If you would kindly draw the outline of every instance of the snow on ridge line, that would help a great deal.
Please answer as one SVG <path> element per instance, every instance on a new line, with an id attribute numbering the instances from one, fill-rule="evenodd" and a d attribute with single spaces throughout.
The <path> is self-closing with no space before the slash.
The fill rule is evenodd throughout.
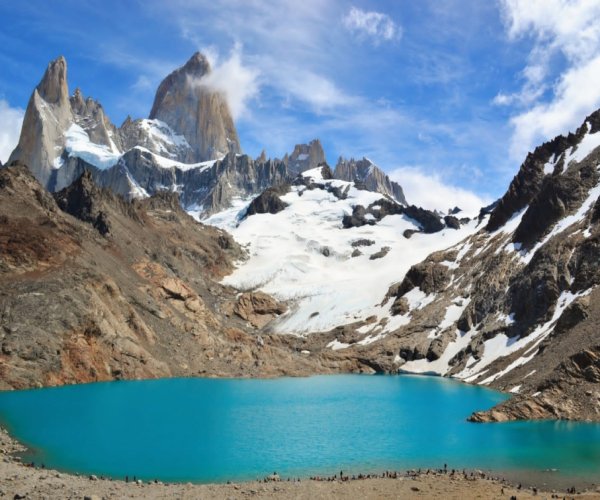
<path id="1" fill-rule="evenodd" d="M 575 146 L 571 148 L 569 152 L 565 156 L 565 163 L 564 161 L 565 168 L 568 167 L 571 161 L 581 162 L 583 160 L 598 147 L 600 147 L 600 132 L 590 133 L 591 127 L 590 123 L 586 121 L 587 132 L 579 143 Z"/>
<path id="2" fill-rule="evenodd" d="M 203 171 L 213 166 L 217 162 L 223 159 L 223 158 L 196 163 L 187 164 L 163 157 L 141 146 L 136 146 L 132 149 L 136 149 L 151 154 L 159 167 L 167 169 L 175 168 L 184 171 L 198 169 Z"/>
<path id="3" fill-rule="evenodd" d="M 176 133 L 169 125 L 162 121 L 157 119 L 143 119 L 139 122 L 141 126 L 155 142 L 157 138 L 160 142 L 169 143 L 177 147 L 191 148 L 188 142 L 183 135 Z"/>
<path id="4" fill-rule="evenodd" d="M 528 264 L 539 249 L 544 245 L 553 237 L 563 232 L 575 224 L 581 221 L 592 208 L 593 205 L 600 196 L 600 182 L 596 186 L 589 190 L 587 198 L 584 201 L 575 214 L 569 215 L 556 222 L 550 232 L 545 236 L 529 251 L 520 250 L 520 244 L 515 244 L 515 249 L 519 251 L 522 259 L 525 264 Z"/>
<path id="5" fill-rule="evenodd" d="M 91 141 L 87 132 L 80 126 L 74 123 L 65 131 L 65 150 L 69 156 L 81 158 L 81 159 L 101 170 L 106 170 L 116 165 L 123 156 L 118 150 L 111 139 L 111 147 L 95 143 Z M 137 149 L 152 154 L 158 166 L 162 168 L 176 168 L 182 171 L 197 169 L 204 170 L 211 167 L 222 158 L 197 163 L 187 164 L 166 158 L 141 146 L 135 146 L 131 149 Z M 166 139 L 176 145 L 188 145 L 184 137 L 175 135 L 172 141 L 165 136 Z M 53 161 L 53 168 L 58 169 L 62 167 L 64 162 L 60 156 Z M 149 129 L 153 128 L 146 124 L 144 126 Z M 143 122 L 151 122 L 154 120 L 143 120 Z M 168 128 L 166 124 L 163 125 Z"/>
<path id="6" fill-rule="evenodd" d="M 323 167 L 319 166 L 302 172 L 301 173 L 300 175 L 305 178 L 308 178 L 314 181 L 322 181 L 324 180 L 322 172 Z"/>
<path id="7" fill-rule="evenodd" d="M 116 153 L 109 147 L 91 142 L 89 136 L 85 130 L 74 122 L 65 133 L 65 149 L 69 156 L 81 158 L 81 159 L 101 170 L 109 169 L 117 163 L 121 157 L 121 153 Z M 54 163 L 55 168 L 61 168 L 63 163 Z"/>

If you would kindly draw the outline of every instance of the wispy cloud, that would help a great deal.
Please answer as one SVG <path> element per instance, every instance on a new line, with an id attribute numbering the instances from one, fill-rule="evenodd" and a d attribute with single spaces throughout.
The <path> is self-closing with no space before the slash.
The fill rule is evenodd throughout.
<path id="1" fill-rule="evenodd" d="M 408 203 L 434 210 L 439 210 L 445 213 L 456 206 L 462 209 L 463 213 L 468 216 L 474 216 L 478 214 L 481 207 L 487 206 L 492 200 L 488 197 L 479 195 L 464 188 L 453 185 L 437 174 L 428 174 L 419 167 L 409 166 L 396 168 L 388 174 L 391 179 L 401 184 L 405 193 Z"/>
<path id="2" fill-rule="evenodd" d="M 577 127 L 585 116 L 600 106 L 600 6 L 600 2 L 587 0 L 501 0 L 501 7 L 508 37 L 510 41 L 533 40 L 527 63 L 520 74 L 523 82 L 520 90 L 511 94 L 499 93 L 494 100 L 495 104 L 517 106 L 521 109 L 512 117 L 511 122 L 514 130 L 511 143 L 511 154 L 513 158 L 522 158 L 526 152 L 542 141 Z"/>
<path id="3" fill-rule="evenodd" d="M 152 81 L 148 76 L 144 75 L 140 75 L 130 88 L 136 92 L 143 92 L 151 90 L 155 88 L 155 86 Z"/>
<path id="4" fill-rule="evenodd" d="M 336 85 L 330 78 L 307 69 L 300 72 L 296 68 L 284 65 L 280 69 L 280 73 L 274 76 L 270 83 L 276 85 L 286 98 L 292 98 L 297 100 L 301 103 L 309 106 L 312 111 L 321 114 L 329 112 L 341 106 L 360 105 L 358 98 L 350 95 Z"/>
<path id="5" fill-rule="evenodd" d="M 7 161 L 12 151 L 16 146 L 18 142 L 24 115 L 24 110 L 19 108 L 13 108 L 5 99 L 0 99 L 0 159 L 3 163 Z"/>
<path id="6" fill-rule="evenodd" d="M 212 69 L 210 73 L 196 82 L 195 83 L 221 92 L 227 99 L 233 118 L 238 119 L 247 113 L 247 106 L 249 101 L 257 96 L 259 91 L 258 76 L 259 78 L 259 70 L 242 64 L 242 49 L 241 44 L 236 44 L 226 60 L 221 61 L 218 54 L 215 50 L 209 51 Z"/>
<path id="7" fill-rule="evenodd" d="M 400 38 L 402 34 L 401 28 L 395 23 L 391 17 L 384 13 L 373 11 L 365 11 L 359 8 L 353 6 L 341 20 L 346 29 L 362 38 L 368 39 L 376 44 L 388 41 L 392 41 Z"/>

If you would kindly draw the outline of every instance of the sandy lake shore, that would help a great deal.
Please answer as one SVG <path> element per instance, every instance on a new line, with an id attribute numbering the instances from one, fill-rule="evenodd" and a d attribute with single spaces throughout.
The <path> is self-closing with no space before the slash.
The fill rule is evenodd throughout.
<path id="1" fill-rule="evenodd" d="M 484 499 L 517 497 L 517 499 L 568 498 L 600 499 L 600 490 L 579 492 L 574 494 L 563 491 L 535 491 L 531 488 L 519 488 L 502 480 L 460 474 L 424 473 L 411 476 L 402 475 L 397 478 L 375 478 L 344 481 L 320 481 L 305 479 L 299 482 L 280 481 L 276 482 L 263 482 L 257 481 L 228 484 L 174 484 L 130 482 L 97 478 L 93 476 L 79 476 L 24 465 L 14 456 L 24 449 L 20 444 L 10 437 L 4 430 L 0 429 L 0 498 L 19 499 L 88 499 L 92 500 L 130 498 L 139 499 L 194 499 L 198 498 L 231 499 L 289 498 L 300 499 L 388 499 L 407 498 Z"/>

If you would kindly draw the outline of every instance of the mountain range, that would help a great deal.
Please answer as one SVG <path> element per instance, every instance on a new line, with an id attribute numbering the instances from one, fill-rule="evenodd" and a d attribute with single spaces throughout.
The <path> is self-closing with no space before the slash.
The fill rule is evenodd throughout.
<path id="1" fill-rule="evenodd" d="M 369 159 L 341 159 L 331 169 L 319 140 L 297 145 L 282 159 L 244 155 L 225 97 L 205 82 L 211 70 L 208 60 L 200 52 L 161 81 L 148 119 L 128 119 L 118 128 L 111 123 L 99 102 L 68 90 L 66 61 L 62 57 L 50 63 L 28 104 L 19 143 L 0 175 L 0 318 L 0 385 L 9 388 L 123 378 L 213 375 L 259 376 L 341 372 L 419 373 L 447 376 L 513 393 L 513 397 L 492 410 L 472 415 L 473 421 L 496 421 L 531 418 L 599 419 L 600 345 L 598 295 L 600 280 L 600 110 L 589 115 L 578 130 L 544 143 L 527 156 L 503 197 L 477 214 L 463 214 L 459 207 L 441 213 L 409 204 L 410 196 Z"/>

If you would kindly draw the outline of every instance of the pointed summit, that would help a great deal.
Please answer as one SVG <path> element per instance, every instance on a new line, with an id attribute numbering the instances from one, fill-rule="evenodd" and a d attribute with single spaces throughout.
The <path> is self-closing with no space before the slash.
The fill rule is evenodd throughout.
<path id="1" fill-rule="evenodd" d="M 369 191 L 378 192 L 392 198 L 402 205 L 408 205 L 402 188 L 399 184 L 392 180 L 378 167 L 370 160 L 365 157 L 357 161 L 353 159 L 347 160 L 340 157 L 334 171 L 334 178 L 356 183 Z"/>
<path id="2" fill-rule="evenodd" d="M 306 144 L 296 144 L 293 152 L 289 157 L 288 164 L 288 168 L 293 175 L 318 167 L 321 163 L 326 163 L 325 153 L 319 139 L 315 139 Z"/>
<path id="3" fill-rule="evenodd" d="M 29 167 L 31 171 L 41 184 L 49 188 L 51 176 L 63 146 L 63 134 L 73 120 L 69 98 L 67 79 L 67 64 L 65 58 L 61 56 L 49 64 L 40 82 L 34 90 L 28 103 L 22 127 L 18 145 L 12 153 L 9 162 L 19 160 Z"/>
<path id="4" fill-rule="evenodd" d="M 68 104 L 69 96 L 67 81 L 67 62 L 63 56 L 60 56 L 49 64 L 42 79 L 36 88 L 41 98 L 50 104 Z"/>
<path id="5" fill-rule="evenodd" d="M 202 53 L 198 51 L 192 55 L 192 56 L 181 69 L 188 75 L 192 75 L 197 77 L 201 77 L 211 72 L 211 68 L 210 64 L 208 60 Z"/>
<path id="6" fill-rule="evenodd" d="M 198 51 L 183 66 L 174 71 L 163 80 L 158 88 L 150 115 L 150 119 L 157 119 L 166 123 L 177 133 L 183 135 L 193 150 L 192 157 L 187 161 L 196 162 L 217 159 L 229 153 L 241 153 L 237 132 L 227 102 L 223 94 L 203 82 L 203 78 L 210 73 L 211 69 L 207 58 Z"/>

